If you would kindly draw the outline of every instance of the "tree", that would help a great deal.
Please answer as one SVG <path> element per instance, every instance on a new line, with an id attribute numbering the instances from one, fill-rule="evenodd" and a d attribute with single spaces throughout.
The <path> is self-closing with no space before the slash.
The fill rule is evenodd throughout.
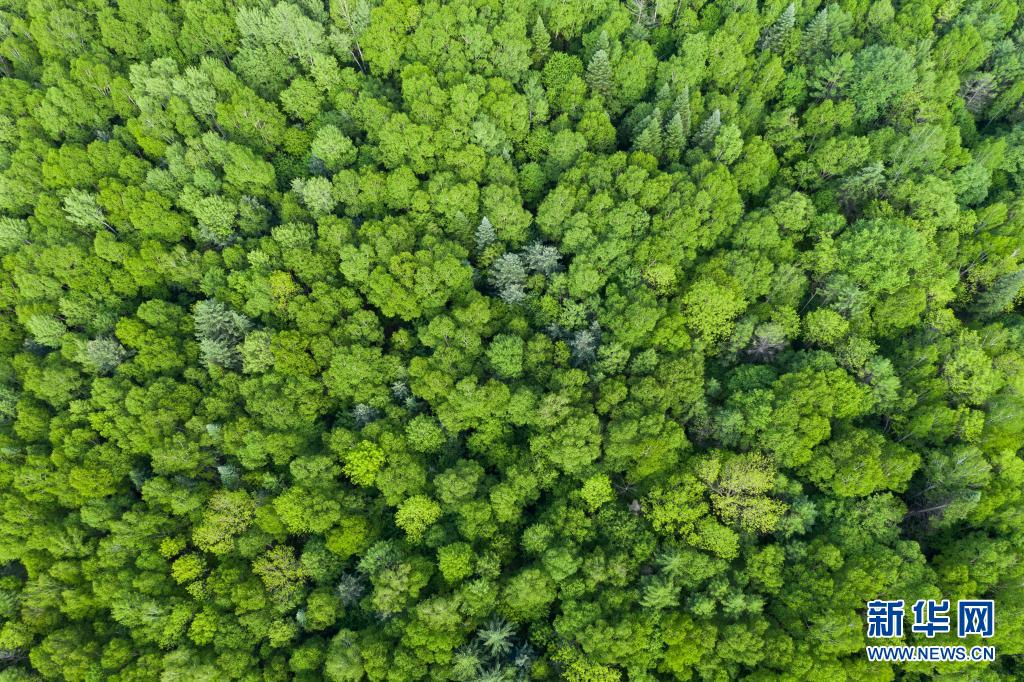
<path id="1" fill-rule="evenodd" d="M 786 7 L 783 12 L 774 23 L 764 30 L 759 40 L 758 45 L 761 50 L 776 51 L 781 51 L 792 32 L 795 25 L 795 16 L 796 10 L 795 3 L 791 2 Z"/>
<path id="2" fill-rule="evenodd" d="M 78 190 L 72 190 L 64 200 L 64 210 L 68 220 L 76 226 L 94 230 L 101 227 L 109 227 L 99 206 L 94 195 Z"/>
<path id="3" fill-rule="evenodd" d="M 913 60 L 906 51 L 895 47 L 873 45 L 863 49 L 855 55 L 850 90 L 850 96 L 857 108 L 858 119 L 869 123 L 879 117 L 886 109 L 890 108 L 916 84 L 916 77 L 913 70 Z"/>
<path id="4" fill-rule="evenodd" d="M 484 216 L 477 228 L 475 235 L 477 249 L 481 251 L 494 242 L 497 237 L 496 231 L 488 218 Z"/>
<path id="5" fill-rule="evenodd" d="M 487 352 L 491 366 L 497 375 L 504 378 L 515 378 L 521 375 L 523 371 L 523 361 L 524 343 L 520 337 L 508 335 L 498 335 L 492 342 Z"/>
<path id="6" fill-rule="evenodd" d="M 540 64 L 545 60 L 549 53 L 551 45 L 551 38 L 540 14 L 538 14 L 531 31 L 532 49 L 533 63 Z"/>
<path id="7" fill-rule="evenodd" d="M 745 302 L 742 296 L 733 288 L 721 285 L 710 278 L 705 277 L 694 282 L 683 299 L 687 312 L 687 324 L 697 336 L 710 342 L 723 337 L 730 333 L 732 320 L 745 308 Z"/>
<path id="8" fill-rule="evenodd" d="M 284 545 L 276 545 L 262 554 L 253 561 L 252 570 L 262 581 L 273 601 L 283 605 L 293 605 L 297 603 L 301 595 L 306 576 L 303 567 L 296 558 L 293 549 Z"/>
<path id="9" fill-rule="evenodd" d="M 344 453 L 342 457 L 344 464 L 343 470 L 353 483 L 363 486 L 373 485 L 376 476 L 384 465 L 385 459 L 384 453 L 379 446 L 369 441 L 363 440 L 356 446 Z"/>
<path id="10" fill-rule="evenodd" d="M 770 462 L 765 457 L 756 455 L 750 456 L 738 455 L 721 459 L 715 458 L 704 461 L 698 467 L 699 475 L 712 492 L 710 496 L 714 510 L 722 520 L 753 532 L 770 532 L 776 528 L 787 508 L 785 504 L 766 496 L 774 482 L 775 472 Z"/>
<path id="11" fill-rule="evenodd" d="M 471 546 L 467 543 L 459 542 L 447 545 L 438 549 L 438 566 L 445 580 L 450 583 L 456 583 L 471 575 L 473 568 L 473 554 Z"/>
<path id="12" fill-rule="evenodd" d="M 515 631 L 510 624 L 500 619 L 496 618 L 491 620 L 478 630 L 477 636 L 485 650 L 493 657 L 500 657 L 508 653 L 513 648 L 510 640 Z"/>
<path id="13" fill-rule="evenodd" d="M 528 245 L 523 254 L 523 259 L 527 268 L 533 271 L 546 275 L 551 275 L 559 269 L 561 256 L 556 247 L 538 242 L 533 242 Z"/>
<path id="14" fill-rule="evenodd" d="M 660 156 L 663 150 L 662 134 L 661 109 L 655 108 L 643 126 L 635 139 L 634 148 L 638 151 L 642 151 L 656 157 Z"/>
<path id="15" fill-rule="evenodd" d="M 87 341 L 82 352 L 86 364 L 93 371 L 99 374 L 109 374 L 128 357 L 127 352 L 119 342 L 109 337 L 103 337 Z"/>
<path id="16" fill-rule="evenodd" d="M 507 583 L 502 595 L 502 606 L 509 619 L 514 622 L 520 622 L 532 620 L 546 613 L 550 604 L 554 601 L 556 595 L 553 582 L 541 570 L 534 568 L 528 568 L 513 577 Z"/>
<path id="17" fill-rule="evenodd" d="M 680 121 L 682 136 L 684 140 L 689 137 L 692 123 L 692 115 L 690 101 L 690 90 L 688 85 L 684 85 L 675 100 L 672 111 L 672 117 L 678 116 Z"/>
<path id="18" fill-rule="evenodd" d="M 325 658 L 324 671 L 325 677 L 332 682 L 356 682 L 364 677 L 365 673 L 362 658 L 357 640 L 357 633 L 343 629 L 338 632 L 332 639 Z"/>
<path id="19" fill-rule="evenodd" d="M 801 46 L 803 54 L 811 58 L 826 53 L 830 46 L 829 33 L 829 14 L 831 6 L 826 6 L 819 10 L 807 25 L 803 33 Z"/>
<path id="20" fill-rule="evenodd" d="M 196 526 L 192 536 L 196 546 L 205 551 L 218 555 L 227 554 L 233 550 L 235 538 L 246 530 L 252 522 L 255 514 L 255 508 L 249 495 L 244 489 L 237 491 L 221 491 L 211 497 L 203 513 L 201 522 Z"/>
<path id="21" fill-rule="evenodd" d="M 418 495 L 409 498 L 400 505 L 395 515 L 395 524 L 400 528 L 405 531 L 410 540 L 415 541 L 419 540 L 428 527 L 441 517 L 441 509 L 439 505 L 428 497 Z"/>
<path id="22" fill-rule="evenodd" d="M 492 264 L 489 275 L 490 282 L 498 291 L 502 299 L 512 304 L 521 302 L 526 296 L 524 285 L 527 274 L 521 258 L 517 254 L 505 253 Z"/>
<path id="23" fill-rule="evenodd" d="M 1017 299 L 1024 284 L 1024 270 L 1020 270 L 1000 276 L 994 281 L 991 287 L 980 293 L 975 299 L 972 305 L 973 312 L 981 317 L 986 318 L 995 317 L 1010 310 Z"/>
<path id="24" fill-rule="evenodd" d="M 996 95 L 996 82 L 994 77 L 986 72 L 974 76 L 965 81 L 961 88 L 961 96 L 968 111 L 975 115 L 981 115 Z"/>
<path id="25" fill-rule="evenodd" d="M 605 49 L 598 49 L 592 56 L 587 68 L 586 81 L 592 92 L 602 97 L 607 102 L 611 102 L 614 83 L 614 77 L 608 53 Z"/>
<path id="26" fill-rule="evenodd" d="M 351 140 L 335 125 L 328 124 L 322 127 L 317 131 L 310 148 L 311 155 L 323 161 L 327 169 L 334 171 L 349 165 L 356 160 L 356 149 Z"/>
<path id="27" fill-rule="evenodd" d="M 202 357 L 208 366 L 217 365 L 230 368 L 238 367 L 241 362 L 241 354 L 237 347 L 244 339 L 246 332 L 252 324 L 248 319 L 232 310 L 219 301 L 210 299 L 197 302 L 193 309 L 193 317 L 196 338 L 199 344 Z"/>
<path id="28" fill-rule="evenodd" d="M 677 112 L 671 118 L 665 128 L 665 133 L 664 146 L 666 157 L 671 160 L 679 159 L 685 147 L 686 137 L 686 130 L 681 115 Z"/>
<path id="29" fill-rule="evenodd" d="M 714 140 L 721 126 L 721 110 L 715 109 L 701 124 L 695 133 L 694 140 L 699 146 L 706 147 L 710 146 Z"/>
<path id="30" fill-rule="evenodd" d="M 725 164 L 730 164 L 740 156 L 743 144 L 742 139 L 742 134 L 737 126 L 733 124 L 726 124 L 719 129 L 715 139 L 711 151 L 711 156 L 717 160 Z"/>

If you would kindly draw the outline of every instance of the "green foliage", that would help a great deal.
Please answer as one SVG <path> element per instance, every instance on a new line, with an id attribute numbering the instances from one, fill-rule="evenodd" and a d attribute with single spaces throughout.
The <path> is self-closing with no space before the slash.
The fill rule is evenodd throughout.
<path id="1" fill-rule="evenodd" d="M 203 360 L 208 366 L 219 365 L 225 367 L 238 367 L 241 361 L 241 355 L 237 347 L 245 339 L 245 333 L 251 325 L 249 320 L 216 300 L 204 300 L 196 303 L 193 315 L 195 333 Z"/>
<path id="2" fill-rule="evenodd" d="M 791 2 L 786 7 L 780 16 L 762 34 L 759 40 L 759 46 L 761 50 L 781 51 L 794 28 L 796 16 L 796 7 L 795 3 Z"/>
<path id="3" fill-rule="evenodd" d="M 504 378 L 515 378 L 521 375 L 523 371 L 524 344 L 521 338 L 509 335 L 497 335 L 492 342 L 487 352 L 491 366 L 497 375 Z"/>
<path id="4" fill-rule="evenodd" d="M 81 2 L 8 0 L 0 12 L 0 680 L 578 680 L 1021 679 L 1024 479 L 1024 201 L 1024 33 L 1019 5 L 1011 2 L 734 3 L 354 0 Z M 872 665 L 864 659 L 863 604 L 876 597 L 996 600 L 996 662 Z M 908 631 L 907 644 L 934 643 Z"/>
<path id="5" fill-rule="evenodd" d="M 416 495 L 405 500 L 399 507 L 395 515 L 395 524 L 406 532 L 411 541 L 415 541 L 421 538 L 426 530 L 441 517 L 441 509 L 439 505 L 428 497 L 421 495 Z"/>

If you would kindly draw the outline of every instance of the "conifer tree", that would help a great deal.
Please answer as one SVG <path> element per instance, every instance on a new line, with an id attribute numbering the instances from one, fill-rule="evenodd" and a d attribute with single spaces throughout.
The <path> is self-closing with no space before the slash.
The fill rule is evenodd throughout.
<path id="1" fill-rule="evenodd" d="M 673 115 L 678 115 L 681 123 L 684 140 L 689 137 L 691 131 L 692 121 L 692 117 L 690 103 L 690 91 L 688 85 L 684 85 L 682 89 L 675 99 L 673 107 Z"/>
<path id="2" fill-rule="evenodd" d="M 478 636 L 484 648 L 489 652 L 491 656 L 502 656 L 510 651 L 512 647 L 511 637 L 514 633 L 512 626 L 500 618 L 494 618 L 478 631 Z"/>
<path id="3" fill-rule="evenodd" d="M 614 83 L 611 65 L 608 54 L 605 50 L 601 49 L 595 52 L 588 66 L 586 75 L 588 84 L 592 92 L 601 95 L 606 101 L 610 100 Z"/>
<path id="4" fill-rule="evenodd" d="M 64 211 L 69 221 L 80 227 L 92 229 L 107 226 L 102 210 L 98 204 L 94 195 L 80 190 L 74 190 L 66 196 L 64 203 Z"/>
<path id="5" fill-rule="evenodd" d="M 825 7 L 816 13 L 803 32 L 801 50 L 805 57 L 812 59 L 824 55 L 828 47 L 829 13 L 829 8 Z"/>
<path id="6" fill-rule="evenodd" d="M 721 126 L 721 113 L 719 109 L 715 109 L 704 121 L 696 131 L 694 139 L 695 143 L 702 147 L 707 148 L 712 144 L 718 131 Z"/>
<path id="7" fill-rule="evenodd" d="M 1024 287 L 1024 270 L 1017 271 L 1003 275 L 996 279 L 991 286 L 976 297 L 972 309 L 980 318 L 987 319 L 992 318 L 1008 311 L 1012 306 Z"/>
<path id="8" fill-rule="evenodd" d="M 477 250 L 482 251 L 496 240 L 496 230 L 485 215 L 476 229 L 475 235 Z"/>
<path id="9" fill-rule="evenodd" d="M 127 358 L 127 353 L 123 346 L 116 340 L 110 337 L 102 337 L 86 342 L 83 351 L 84 359 L 91 369 L 99 374 L 109 374 Z"/>
<path id="10" fill-rule="evenodd" d="M 525 298 L 524 284 L 527 276 L 521 257 L 515 254 L 505 253 L 491 265 L 490 278 L 491 284 L 498 290 L 500 297 L 508 303 L 518 303 Z"/>
<path id="11" fill-rule="evenodd" d="M 573 335 L 569 342 L 574 362 L 579 365 L 584 365 L 593 361 L 596 357 L 598 348 L 600 341 L 600 327 L 595 320 L 589 327 L 576 331 Z"/>
<path id="12" fill-rule="evenodd" d="M 533 26 L 531 33 L 532 47 L 532 59 L 535 64 L 540 64 L 546 59 L 550 51 L 551 38 L 539 13 Z"/>
<path id="13" fill-rule="evenodd" d="M 559 269 L 561 257 L 556 247 L 549 245 L 545 245 L 539 242 L 532 242 L 525 250 L 523 256 L 527 268 L 535 272 L 548 275 Z"/>
<path id="14" fill-rule="evenodd" d="M 662 128 L 662 113 L 659 108 L 655 108 L 636 138 L 634 145 L 634 149 L 648 153 L 659 158 L 663 151 Z"/>
<path id="15" fill-rule="evenodd" d="M 779 51 L 783 48 L 795 25 L 795 3 L 790 3 L 776 21 L 763 32 L 759 41 L 760 50 Z"/>
<path id="16" fill-rule="evenodd" d="M 665 128 L 664 145 L 664 150 L 666 158 L 671 161 L 677 160 L 680 156 L 685 146 L 685 131 L 680 114 L 677 112 L 671 118 Z"/>
<path id="17" fill-rule="evenodd" d="M 237 347 L 245 338 L 245 333 L 252 325 L 248 319 L 232 310 L 219 301 L 207 299 L 195 304 L 193 315 L 196 335 L 204 362 L 208 365 L 214 364 L 232 368 L 241 366 L 241 355 Z"/>
<path id="18" fill-rule="evenodd" d="M 659 89 L 654 99 L 655 106 L 662 108 L 662 110 L 667 112 L 670 111 L 673 105 L 672 98 L 672 90 L 666 81 Z"/>

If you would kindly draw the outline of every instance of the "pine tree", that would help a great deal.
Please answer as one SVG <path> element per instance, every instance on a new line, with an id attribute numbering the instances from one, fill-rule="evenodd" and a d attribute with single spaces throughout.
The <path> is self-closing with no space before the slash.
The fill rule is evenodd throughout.
<path id="1" fill-rule="evenodd" d="M 596 358 L 597 350 L 600 340 L 600 328 L 596 321 L 591 324 L 589 328 L 579 330 L 574 334 L 569 343 L 574 362 L 578 365 L 588 364 Z"/>
<path id="2" fill-rule="evenodd" d="M 665 130 L 664 149 L 666 158 L 671 161 L 677 160 L 681 155 L 685 145 L 685 135 L 683 123 L 679 113 L 675 113 L 672 117 L 667 125 Z"/>
<path id="3" fill-rule="evenodd" d="M 673 107 L 673 114 L 679 116 L 682 126 L 683 136 L 684 140 L 689 137 L 692 123 L 692 118 L 690 104 L 690 95 L 689 86 L 683 86 L 682 90 L 676 98 Z"/>
<path id="4" fill-rule="evenodd" d="M 961 89 L 961 95 L 968 111 L 977 116 L 984 112 L 998 90 L 996 79 L 989 73 L 981 73 L 968 78 Z"/>
<path id="5" fill-rule="evenodd" d="M 227 488 L 233 488 L 241 481 L 239 469 L 231 464 L 223 464 L 216 467 L 222 485 Z"/>
<path id="6" fill-rule="evenodd" d="M 475 679 L 475 682 L 507 682 L 509 679 L 509 673 L 499 664 L 497 664 L 492 667 L 482 671 L 478 675 Z"/>
<path id="7" fill-rule="evenodd" d="M 485 649 L 489 652 L 491 656 L 498 657 L 507 653 L 511 650 L 512 646 L 511 638 L 514 633 L 513 627 L 503 620 L 499 618 L 494 618 L 477 632 L 479 638 Z"/>
<path id="8" fill-rule="evenodd" d="M 883 162 L 877 161 L 862 168 L 854 174 L 843 180 L 840 185 L 840 191 L 845 204 L 852 206 L 876 196 L 885 183 L 885 168 Z"/>
<path id="9" fill-rule="evenodd" d="M 483 666 L 484 658 L 483 653 L 478 645 L 474 643 L 460 648 L 454 652 L 451 662 L 451 670 L 456 680 L 474 680 L 478 679 Z"/>
<path id="10" fill-rule="evenodd" d="M 1019 270 L 1014 272 L 1000 276 L 989 288 L 977 296 L 972 307 L 975 313 L 982 318 L 989 318 L 996 317 L 1008 311 L 1013 305 L 1024 286 L 1024 270 Z"/>
<path id="11" fill-rule="evenodd" d="M 695 136 L 695 143 L 702 147 L 710 147 L 714 140 L 721 125 L 721 114 L 719 109 L 715 109 L 705 120 L 696 131 Z"/>
<path id="12" fill-rule="evenodd" d="M 527 642 L 514 651 L 512 655 L 512 662 L 515 667 L 525 671 L 530 668 L 537 657 L 536 650 Z"/>
<path id="13" fill-rule="evenodd" d="M 476 230 L 475 236 L 477 249 L 481 251 L 491 244 L 497 239 L 496 230 L 485 215 L 481 221 Z"/>
<path id="14" fill-rule="evenodd" d="M 677 549 L 667 549 L 657 555 L 656 561 L 662 573 L 670 578 L 678 578 L 685 575 L 690 564 L 690 558 L 683 552 Z"/>
<path id="15" fill-rule="evenodd" d="M 535 272 L 548 275 L 559 269 L 561 257 L 556 247 L 543 244 L 539 242 L 532 242 L 525 250 L 523 255 L 527 268 Z"/>
<path id="16" fill-rule="evenodd" d="M 517 254 L 506 253 L 497 259 L 491 268 L 490 276 L 491 282 L 495 287 L 500 289 L 511 285 L 522 284 L 525 280 L 526 276 L 526 272 L 521 259 Z"/>
<path id="17" fill-rule="evenodd" d="M 500 297 L 508 303 L 517 303 L 522 301 L 525 297 L 524 285 L 527 274 L 520 255 L 506 253 L 496 260 L 490 270 L 490 282 L 498 291 Z"/>
<path id="18" fill-rule="evenodd" d="M 99 374 L 109 374 L 127 358 L 127 352 L 117 340 L 109 337 L 101 337 L 87 342 L 83 349 L 83 359 L 90 369 Z"/>
<path id="19" fill-rule="evenodd" d="M 602 49 L 595 52 L 588 66 L 586 76 L 587 82 L 593 93 L 601 95 L 606 101 L 610 100 L 614 82 L 611 65 L 607 51 Z"/>
<path id="20" fill-rule="evenodd" d="M 662 130 L 662 111 L 656 107 L 641 130 L 634 143 L 634 149 L 651 154 L 656 157 L 660 157 L 663 151 Z"/>
<path id="21" fill-rule="evenodd" d="M 103 212 L 93 194 L 79 190 L 72 190 L 65 198 L 63 207 L 68 220 L 77 226 L 89 229 L 94 229 L 105 226 L 109 227 L 105 220 Z"/>
<path id="22" fill-rule="evenodd" d="M 611 53 L 611 43 L 607 31 L 602 30 L 591 49 L 591 53 L 594 54 L 599 51 L 604 51 L 610 55 Z"/>
<path id="23" fill-rule="evenodd" d="M 802 51 L 805 57 L 813 58 L 826 52 L 828 48 L 828 39 L 829 21 L 828 6 L 818 12 L 808 24 L 803 34 L 802 41 Z"/>
<path id="24" fill-rule="evenodd" d="M 16 417 L 19 395 L 11 388 L 0 384 L 0 423 L 4 422 L 8 422 Z"/>
<path id="25" fill-rule="evenodd" d="M 540 15 L 538 15 L 531 32 L 532 44 L 533 44 L 532 55 L 535 64 L 539 64 L 545 60 L 550 51 L 551 40 L 550 36 Z"/>
<path id="26" fill-rule="evenodd" d="M 509 304 L 516 304 L 522 302 L 526 297 L 525 287 L 521 284 L 514 284 L 502 288 L 499 293 L 502 300 Z"/>
<path id="27" fill-rule="evenodd" d="M 346 572 L 341 574 L 336 589 L 339 599 L 344 607 L 351 607 L 358 603 L 365 592 L 365 586 L 362 579 L 358 575 Z"/>
<path id="28" fill-rule="evenodd" d="M 407 383 L 404 381 L 396 381 L 391 384 L 391 393 L 396 400 L 403 401 L 410 397 L 411 393 Z"/>
<path id="29" fill-rule="evenodd" d="M 231 310 L 221 302 L 214 300 L 203 300 L 195 304 L 193 316 L 196 336 L 204 362 L 208 365 L 214 364 L 232 368 L 239 366 L 241 362 L 241 355 L 236 346 L 244 340 L 245 332 L 251 327 L 251 322 L 243 316 Z"/>
<path id="30" fill-rule="evenodd" d="M 353 418 L 357 426 L 362 427 L 374 421 L 379 417 L 379 413 L 377 409 L 365 403 L 360 403 L 355 405 L 352 411 Z"/>
<path id="31" fill-rule="evenodd" d="M 680 589 L 672 580 L 664 577 L 657 577 L 645 586 L 640 604 L 645 607 L 656 610 L 659 609 L 670 608 L 679 604 L 679 595 Z"/>
<path id="32" fill-rule="evenodd" d="M 664 83 L 659 89 L 654 99 L 655 106 L 662 108 L 665 111 L 670 111 L 672 106 L 672 92 L 668 83 Z"/>
<path id="33" fill-rule="evenodd" d="M 759 49 L 763 50 L 780 51 L 784 46 L 795 25 L 795 3 L 790 3 L 776 21 L 762 33 L 759 43 Z"/>

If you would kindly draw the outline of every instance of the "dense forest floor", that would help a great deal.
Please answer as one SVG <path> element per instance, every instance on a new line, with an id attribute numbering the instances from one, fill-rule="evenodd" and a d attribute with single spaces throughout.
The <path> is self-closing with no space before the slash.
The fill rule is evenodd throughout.
<path id="1" fill-rule="evenodd" d="M 686 680 L 1014 680 L 1024 678 L 1024 321 L 1024 17 L 1014 0 L 766 0 L 452 0 L 0 0 L 0 682 L 31 680 L 623 681 Z M 994 663 L 869 663 L 866 644 L 995 645 Z M 903 639 L 867 639 L 867 602 L 905 600 Z M 929 638 L 910 627 L 917 599 L 950 600 L 952 631 Z M 956 602 L 994 599 L 995 633 L 958 637 Z"/>

